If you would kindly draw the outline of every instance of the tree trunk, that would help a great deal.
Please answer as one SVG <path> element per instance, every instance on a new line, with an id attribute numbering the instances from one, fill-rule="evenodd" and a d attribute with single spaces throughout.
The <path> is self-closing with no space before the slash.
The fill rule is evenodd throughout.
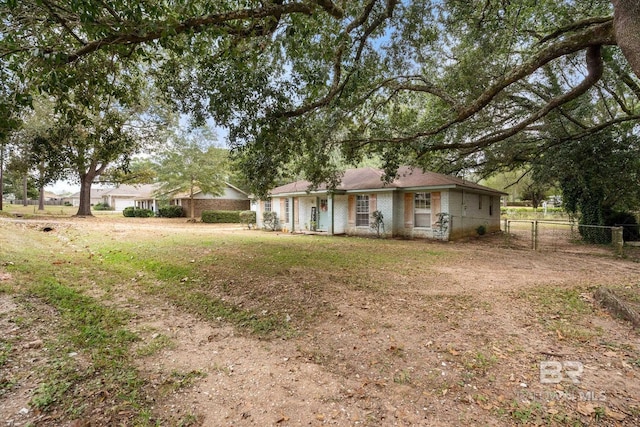
<path id="1" fill-rule="evenodd" d="M 190 191 L 190 218 L 191 222 L 195 222 L 195 215 L 194 196 L 194 188 L 193 184 L 191 184 Z"/>
<path id="2" fill-rule="evenodd" d="M 80 198 L 78 211 L 75 216 L 92 216 L 91 209 L 91 187 L 94 176 L 90 174 L 85 174 L 81 176 Z"/>
<path id="3" fill-rule="evenodd" d="M 44 192 L 45 194 L 44 186 L 41 186 L 39 190 L 39 204 L 38 209 L 39 211 L 43 211 L 45 210 L 44 205 Z"/>
<path id="4" fill-rule="evenodd" d="M 4 187 L 4 145 L 3 145 L 1 146 L 0 147 L 0 211 L 4 210 L 3 209 Z"/>
<path id="5" fill-rule="evenodd" d="M 25 174 L 23 180 L 23 206 L 28 206 L 28 197 L 27 193 L 28 189 L 28 176 L 29 175 Z"/>
<path id="6" fill-rule="evenodd" d="M 617 43 L 634 72 L 640 78 L 640 2 L 637 0 L 612 0 L 614 7 L 614 29 Z"/>

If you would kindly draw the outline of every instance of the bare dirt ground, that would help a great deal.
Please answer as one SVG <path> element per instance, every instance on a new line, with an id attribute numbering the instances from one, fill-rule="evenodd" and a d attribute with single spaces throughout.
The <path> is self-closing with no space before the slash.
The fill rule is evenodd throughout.
<path id="1" fill-rule="evenodd" d="M 256 299 L 273 301 L 273 309 L 286 310 L 287 304 L 316 310 L 313 322 L 298 318 L 292 308 L 292 321 L 300 332 L 285 339 L 264 339 L 240 332 L 223 322 L 206 322 L 158 298 L 137 295 L 124 287 L 119 304 L 137 313 L 129 326 L 142 337 L 141 346 L 165 336 L 172 343 L 157 353 L 139 359 L 139 368 L 157 392 L 152 396 L 154 416 L 160 425 L 173 425 L 188 419 L 192 425 L 215 426 L 310 426 L 331 425 L 349 426 L 568 425 L 640 426 L 640 335 L 631 325 L 608 314 L 592 300 L 595 287 L 608 286 L 637 294 L 640 289 L 640 263 L 608 256 L 554 252 L 536 252 L 505 247 L 503 237 L 498 235 L 470 241 L 444 244 L 419 241 L 405 243 L 447 253 L 428 265 L 411 262 L 374 274 L 383 275 L 388 286 L 374 290 L 342 287 L 337 279 L 340 271 L 328 271 L 323 276 L 293 270 L 289 276 L 275 278 L 250 296 L 229 290 L 224 297 L 250 307 Z M 39 379 L 26 373 L 47 360 L 39 341 L 47 326 L 38 321 L 39 316 L 14 303 L 11 296 L 0 293 L 0 330 L 3 335 L 21 334 L 22 348 L 10 375 L 21 383 L 0 397 L 0 420 L 7 425 L 56 425 L 56 413 L 45 418 L 29 409 L 28 400 Z M 131 233 L 156 226 L 152 221 L 132 223 L 88 219 L 70 221 L 69 227 L 78 227 L 77 221 L 129 238 Z M 192 233 L 256 233 L 225 227 L 189 228 Z M 190 383 L 177 389 L 163 389 L 167 379 L 179 372 Z M 162 233 L 187 232 L 182 223 L 174 222 L 163 225 Z M 103 425 L 98 417 L 74 421 L 65 425 Z M 541 365 L 557 370 L 541 376 Z M 0 281 L 12 280 L 0 267 Z M 31 319 L 28 328 L 15 319 Z M 281 235 L 282 240 L 302 237 Z"/>

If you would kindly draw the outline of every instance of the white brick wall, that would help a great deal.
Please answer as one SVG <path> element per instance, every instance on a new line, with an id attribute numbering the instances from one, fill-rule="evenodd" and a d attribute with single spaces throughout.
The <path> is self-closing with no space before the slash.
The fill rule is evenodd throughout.
<path id="1" fill-rule="evenodd" d="M 300 222 L 299 226 L 302 231 L 311 229 L 310 228 L 311 207 L 316 206 L 316 196 L 311 196 L 307 197 L 299 197 L 299 214 Z"/>
<path id="2" fill-rule="evenodd" d="M 334 212 L 334 234 L 342 234 L 346 233 L 348 222 L 348 197 L 345 195 L 335 195 L 334 198 L 334 202 L 333 206 Z"/>

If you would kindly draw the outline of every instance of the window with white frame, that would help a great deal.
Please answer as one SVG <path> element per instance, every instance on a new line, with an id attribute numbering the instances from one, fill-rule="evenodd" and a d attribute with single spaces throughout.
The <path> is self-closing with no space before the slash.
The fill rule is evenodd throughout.
<path id="1" fill-rule="evenodd" d="M 272 203 L 271 199 L 268 199 L 264 201 L 264 210 L 265 212 L 269 212 L 272 211 Z"/>
<path id="2" fill-rule="evenodd" d="M 356 200 L 356 226 L 369 226 L 369 195 L 357 195 Z"/>
<path id="3" fill-rule="evenodd" d="M 414 202 L 414 227 L 431 227 L 431 193 L 422 192 L 420 193 L 415 193 Z"/>
<path id="4" fill-rule="evenodd" d="M 284 201 L 284 212 L 283 219 L 284 217 L 284 222 L 287 223 L 289 222 L 289 214 L 290 210 L 289 205 L 289 198 L 285 198 Z"/>

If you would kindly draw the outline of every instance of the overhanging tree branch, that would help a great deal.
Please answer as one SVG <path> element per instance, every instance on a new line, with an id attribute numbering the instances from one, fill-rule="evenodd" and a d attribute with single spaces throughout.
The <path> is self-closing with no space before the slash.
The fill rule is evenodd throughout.
<path id="1" fill-rule="evenodd" d="M 530 116 L 530 120 L 517 128 L 523 128 L 534 121 L 539 119 L 555 108 L 575 98 L 583 93 L 599 79 L 602 73 L 602 60 L 600 56 L 600 46 L 615 44 L 612 22 L 608 21 L 601 24 L 593 25 L 586 29 L 547 46 L 535 54 L 530 59 L 496 82 L 465 107 L 458 109 L 456 116 L 441 125 L 434 128 L 410 135 L 392 138 L 384 138 L 361 140 L 346 140 L 347 143 L 407 143 L 442 133 L 455 124 L 464 122 L 488 106 L 496 96 L 512 84 L 519 81 L 532 74 L 540 68 L 556 59 L 579 51 L 588 48 L 588 67 L 592 67 L 589 77 L 578 86 L 568 93 L 551 101 L 547 106 Z M 439 150 L 470 147 L 475 144 L 489 145 L 493 137 L 487 137 L 473 143 L 463 143 L 433 147 Z M 511 133 L 507 130 L 500 133 L 504 136 L 494 140 L 498 141 L 507 138 Z M 597 60 L 594 59 L 597 51 Z"/>
<path id="2" fill-rule="evenodd" d="M 140 44 L 160 39 L 168 34 L 175 35 L 189 32 L 198 33 L 212 29 L 217 28 L 232 34 L 241 34 L 247 36 L 257 28 L 253 25 L 249 25 L 249 31 L 245 28 L 237 28 L 236 23 L 244 21 L 254 23 L 262 19 L 269 18 L 279 19 L 280 16 L 296 13 L 310 15 L 318 8 L 323 9 L 332 16 L 338 18 L 343 16 L 341 10 L 330 1 L 318 1 L 314 2 L 298 2 L 283 4 L 266 3 L 262 8 L 244 9 L 221 13 L 212 14 L 205 16 L 186 19 L 174 25 L 153 25 L 157 29 L 144 32 L 137 31 L 117 33 L 95 40 L 86 42 L 81 48 L 71 52 L 57 52 L 53 49 L 46 53 L 57 54 L 60 63 L 71 63 L 83 57 L 110 46 Z"/>

